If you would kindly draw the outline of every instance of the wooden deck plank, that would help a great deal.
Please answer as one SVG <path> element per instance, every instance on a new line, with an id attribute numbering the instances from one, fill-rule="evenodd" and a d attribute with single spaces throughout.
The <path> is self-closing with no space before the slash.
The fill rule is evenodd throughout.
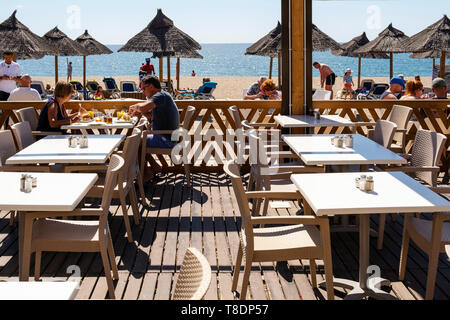
<path id="1" fill-rule="evenodd" d="M 209 176 L 206 174 L 201 174 L 202 194 L 202 198 L 204 199 L 204 203 L 202 205 L 203 234 L 203 251 L 208 261 L 211 266 L 212 270 L 218 270 L 218 266 L 216 252 L 216 238 L 214 232 L 214 217 L 213 213 L 212 204 L 213 200 L 211 196 L 210 187 Z"/>
<path id="2" fill-rule="evenodd" d="M 153 300 L 155 292 L 158 275 L 158 274 L 153 272 L 149 272 L 144 275 L 144 277 L 141 290 L 138 299 L 141 300 Z"/>
<path id="3" fill-rule="evenodd" d="M 155 295 L 154 300 L 168 300 L 170 299 L 171 289 L 172 277 L 173 277 L 172 273 L 169 273 L 161 272 L 158 277 L 158 279 L 156 291 Z"/>
<path id="4" fill-rule="evenodd" d="M 265 282 L 266 282 L 271 300 L 285 300 L 285 298 L 277 273 L 274 271 L 266 270 L 264 271 L 263 271 Z"/>
<path id="5" fill-rule="evenodd" d="M 127 284 L 123 298 L 123 300 L 138 300 L 139 295 L 142 283 L 144 278 L 144 274 L 140 273 L 131 273 L 128 279 Z"/>
<path id="6" fill-rule="evenodd" d="M 250 274 L 250 289 L 252 296 L 253 300 L 267 300 L 266 289 L 263 281 L 262 276 L 260 271 L 252 271 Z"/>
<path id="7" fill-rule="evenodd" d="M 218 296 L 218 281 L 217 274 L 214 272 L 212 272 L 211 276 L 211 280 L 210 285 L 205 295 L 204 300 L 209 301 L 215 301 L 219 299 Z"/>
<path id="8" fill-rule="evenodd" d="M 218 276 L 219 286 L 219 294 L 220 300 L 224 300 L 229 301 L 234 300 L 234 296 L 232 291 L 231 289 L 232 281 L 232 277 L 231 273 L 225 272 L 220 272 Z"/>

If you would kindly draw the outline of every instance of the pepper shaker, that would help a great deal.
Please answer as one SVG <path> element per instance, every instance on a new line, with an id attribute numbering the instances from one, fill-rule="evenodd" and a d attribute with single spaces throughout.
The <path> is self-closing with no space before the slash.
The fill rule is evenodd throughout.
<path id="1" fill-rule="evenodd" d="M 344 139 L 344 143 L 345 147 L 349 148 L 353 148 L 354 144 L 354 140 L 352 135 L 346 135 Z"/>
<path id="2" fill-rule="evenodd" d="M 33 187 L 32 184 L 32 177 L 29 175 L 27 175 L 25 181 L 25 188 L 24 192 L 27 193 L 31 193 Z"/>
<path id="3" fill-rule="evenodd" d="M 25 184 L 27 175 L 26 174 L 22 174 L 20 180 L 20 190 L 21 192 L 25 192 Z"/>
<path id="4" fill-rule="evenodd" d="M 372 176 L 368 176 L 370 177 L 367 177 L 367 179 L 365 187 L 365 191 L 369 192 L 373 192 L 374 190 L 374 178 Z"/>

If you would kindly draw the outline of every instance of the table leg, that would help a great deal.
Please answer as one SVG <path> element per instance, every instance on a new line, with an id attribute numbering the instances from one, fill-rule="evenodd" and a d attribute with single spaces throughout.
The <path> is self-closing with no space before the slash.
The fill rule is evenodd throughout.
<path id="1" fill-rule="evenodd" d="M 360 264 L 359 271 L 359 282 L 360 286 L 363 290 L 367 289 L 367 272 L 369 264 L 370 239 L 369 235 L 370 219 L 370 215 L 361 215 L 360 220 L 360 256 L 359 260 Z"/>
<path id="2" fill-rule="evenodd" d="M 21 281 L 25 281 L 22 276 L 23 268 L 23 262 L 22 264 L 23 256 L 23 248 L 24 238 L 25 218 L 25 213 L 21 211 L 18 211 L 18 223 L 19 251 L 19 258 L 18 262 L 19 266 L 19 280 Z"/>

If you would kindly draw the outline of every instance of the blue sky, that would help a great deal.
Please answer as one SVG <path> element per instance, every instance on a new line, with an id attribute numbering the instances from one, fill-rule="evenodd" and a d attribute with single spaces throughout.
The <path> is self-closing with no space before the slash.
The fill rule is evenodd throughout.
<path id="1" fill-rule="evenodd" d="M 88 29 L 93 36 L 105 44 L 122 44 L 143 29 L 155 15 L 157 8 L 162 8 L 164 13 L 175 22 L 176 26 L 196 39 L 199 43 L 253 43 L 275 27 L 277 21 L 281 19 L 281 3 L 276 0 L 230 0 L 226 1 L 184 0 L 129 0 L 125 1 L 107 0 L 64 0 L 60 1 L 40 0 L 13 0 L 2 4 L 0 21 L 6 19 L 14 9 L 18 9 L 17 17 L 34 32 L 41 36 L 56 25 L 70 37 L 75 38 Z M 321 29 L 339 42 L 345 42 L 365 31 L 371 40 L 390 23 L 410 36 L 420 31 L 450 12 L 450 0 L 444 0 L 373 0 L 369 1 L 349 0 L 338 1 L 314 1 L 313 21 Z"/>

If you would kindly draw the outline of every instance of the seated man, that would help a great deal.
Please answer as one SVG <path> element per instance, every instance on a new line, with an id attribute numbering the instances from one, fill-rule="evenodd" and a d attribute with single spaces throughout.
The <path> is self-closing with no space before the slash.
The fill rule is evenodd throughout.
<path id="1" fill-rule="evenodd" d="M 267 77 L 261 77 L 258 81 L 258 82 L 253 83 L 250 87 L 245 97 L 244 96 L 244 100 L 255 100 L 262 97 L 261 93 L 262 91 L 261 88 L 262 84 L 267 80 Z"/>
<path id="2" fill-rule="evenodd" d="M 390 88 L 381 95 L 380 100 L 398 100 L 402 97 L 403 91 L 405 88 L 405 84 L 403 80 L 399 77 L 395 77 L 391 79 L 390 84 Z"/>
<path id="3" fill-rule="evenodd" d="M 179 110 L 170 94 L 162 89 L 160 81 L 155 76 L 148 76 L 142 80 L 142 90 L 148 100 L 147 102 L 140 103 L 130 107 L 130 114 L 134 116 L 138 115 L 142 115 L 148 118 L 152 123 L 152 131 L 174 131 L 179 129 L 180 123 L 180 117 Z M 157 134 L 153 135 L 149 135 L 147 139 L 147 147 L 154 148 L 171 149 L 177 144 L 170 139 L 172 138 L 170 134 Z M 153 157 L 149 155 L 147 158 L 151 164 L 151 168 L 146 168 L 144 180 L 148 181 L 153 179 L 156 172 L 160 172 L 161 168 L 156 162 Z"/>
<path id="4" fill-rule="evenodd" d="M 40 95 L 38 91 L 30 87 L 32 83 L 32 80 L 30 75 L 26 74 L 24 75 L 23 75 L 19 81 L 20 85 L 20 88 L 17 88 L 12 91 L 9 96 L 8 101 L 12 102 L 17 101 L 40 101 L 42 100 Z"/>

